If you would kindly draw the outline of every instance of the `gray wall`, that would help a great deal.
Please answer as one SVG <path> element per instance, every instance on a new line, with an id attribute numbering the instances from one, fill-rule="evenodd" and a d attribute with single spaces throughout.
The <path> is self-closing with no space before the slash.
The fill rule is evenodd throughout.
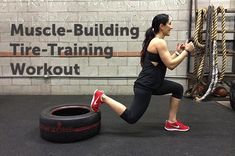
<path id="1" fill-rule="evenodd" d="M 170 37 L 166 38 L 169 46 L 169 50 L 173 51 L 178 42 L 184 42 L 187 37 L 189 7 L 188 0 L 132 0 L 130 1 L 124 0 L 37 0 L 5 0 L 0 2 L 0 77 L 0 94 L 4 95 L 13 94 L 59 95 L 62 94 L 74 95 L 83 94 L 91 94 L 95 88 L 99 88 L 104 90 L 109 94 L 133 94 L 133 85 L 135 78 L 141 69 L 139 63 L 139 57 L 135 55 L 140 51 L 146 29 L 151 25 L 151 21 L 154 16 L 159 13 L 166 13 L 172 15 L 174 28 Z M 133 39 L 129 36 L 76 36 L 72 34 L 68 34 L 64 36 L 30 36 L 10 35 L 11 24 L 22 24 L 28 27 L 35 27 L 39 26 L 44 27 L 54 24 L 70 30 L 76 22 L 85 26 L 94 26 L 94 24 L 101 24 L 105 25 L 116 24 L 130 28 L 133 27 L 138 27 L 140 32 L 138 39 Z M 117 56 L 111 58 L 99 57 L 86 57 L 76 56 L 70 57 L 52 56 L 48 53 L 41 53 L 40 57 L 25 56 L 21 57 L 16 57 L 12 55 L 12 48 L 9 43 L 24 43 L 25 46 L 37 46 L 41 48 L 46 48 L 48 43 L 56 43 L 61 46 L 71 46 L 75 43 L 80 46 L 87 46 L 90 42 L 94 46 L 113 47 L 113 51 Z M 22 75 L 13 75 L 11 68 L 10 63 L 26 63 L 26 66 L 40 66 L 46 63 L 52 66 L 73 66 L 77 63 L 80 68 L 80 75 L 73 75 L 69 77 L 65 75 L 55 77 L 35 74 L 31 75 L 26 74 Z M 167 78 L 179 82 L 187 89 L 186 69 L 187 65 L 187 61 L 185 61 L 173 71 L 167 71 Z M 232 0 L 212 0 L 209 2 L 218 5 L 223 4 L 227 9 L 233 4 Z M 210 3 L 199 0 L 199 7 L 207 7 Z"/>

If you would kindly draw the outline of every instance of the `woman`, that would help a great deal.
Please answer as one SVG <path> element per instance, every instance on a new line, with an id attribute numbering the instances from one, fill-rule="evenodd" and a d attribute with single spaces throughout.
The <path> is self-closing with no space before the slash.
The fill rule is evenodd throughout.
<path id="1" fill-rule="evenodd" d="M 179 45 L 177 45 L 176 51 L 172 55 L 168 50 L 167 45 L 164 39 L 165 36 L 169 36 L 172 28 L 171 20 L 169 15 L 164 14 L 160 14 L 155 16 L 152 22 L 152 26 L 146 32 L 141 53 L 141 61 L 142 69 L 134 85 L 134 98 L 132 103 L 129 108 L 109 97 L 101 90 L 96 90 L 94 93 L 93 98 L 91 102 L 91 109 L 96 112 L 98 111 L 101 104 L 106 104 L 124 120 L 129 123 L 132 124 L 139 120 L 146 110 L 150 102 L 151 95 L 162 95 L 166 94 L 171 93 L 170 104 L 169 116 L 168 120 L 166 120 L 164 128 L 169 131 L 189 131 L 189 126 L 185 125 L 177 120 L 177 115 L 179 104 L 183 94 L 183 87 L 179 84 L 165 79 L 166 68 L 172 70 L 180 64 L 188 54 L 194 50 L 194 46 L 192 42 Z"/>

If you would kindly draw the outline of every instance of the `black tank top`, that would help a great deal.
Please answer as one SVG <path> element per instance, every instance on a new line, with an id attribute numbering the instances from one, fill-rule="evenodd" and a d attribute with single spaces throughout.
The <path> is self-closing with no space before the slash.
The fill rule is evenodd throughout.
<path id="1" fill-rule="evenodd" d="M 165 77 L 166 71 L 166 67 L 164 63 L 162 61 L 159 55 L 160 54 L 149 53 L 151 52 L 146 51 L 143 67 L 136 81 L 135 82 L 135 87 L 139 87 L 144 88 L 149 90 L 153 90 L 159 87 L 162 83 Z M 159 63 L 157 65 L 157 66 L 154 65 L 150 61 Z"/>

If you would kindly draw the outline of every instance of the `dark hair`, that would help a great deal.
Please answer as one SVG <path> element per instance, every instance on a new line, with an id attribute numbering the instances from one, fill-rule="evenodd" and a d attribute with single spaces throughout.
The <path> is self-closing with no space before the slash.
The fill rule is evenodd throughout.
<path id="1" fill-rule="evenodd" d="M 159 14 L 155 16 L 152 21 L 152 26 L 149 28 L 147 30 L 145 34 L 145 38 L 142 45 L 141 56 L 141 61 L 140 59 L 141 66 L 143 66 L 146 53 L 147 49 L 148 46 L 150 42 L 160 30 L 159 31 L 160 24 L 166 25 L 166 24 L 169 20 L 169 15 L 165 14 Z"/>

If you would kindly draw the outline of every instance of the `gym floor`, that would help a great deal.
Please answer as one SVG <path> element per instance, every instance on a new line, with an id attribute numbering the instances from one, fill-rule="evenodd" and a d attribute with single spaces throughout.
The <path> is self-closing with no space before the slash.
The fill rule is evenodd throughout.
<path id="1" fill-rule="evenodd" d="M 192 127 L 189 132 L 168 132 L 163 129 L 164 122 L 167 117 L 169 96 L 153 96 L 149 108 L 141 119 L 135 125 L 129 125 L 122 120 L 106 106 L 101 107 L 102 123 L 100 134 L 89 139 L 78 142 L 65 144 L 48 142 L 48 141 L 41 139 L 39 131 L 39 118 L 40 112 L 48 106 L 73 103 L 74 104 L 89 104 L 91 96 L 0 96 L 0 156 L 73 156 L 77 155 L 86 156 L 158 156 L 156 155 L 165 156 L 233 156 L 235 152 L 234 139 L 235 141 L 235 111 L 212 101 L 203 102 L 199 104 L 189 99 L 183 99 L 178 117 L 184 122 Z M 132 101 L 132 96 L 111 96 L 115 99 L 127 105 Z"/>

